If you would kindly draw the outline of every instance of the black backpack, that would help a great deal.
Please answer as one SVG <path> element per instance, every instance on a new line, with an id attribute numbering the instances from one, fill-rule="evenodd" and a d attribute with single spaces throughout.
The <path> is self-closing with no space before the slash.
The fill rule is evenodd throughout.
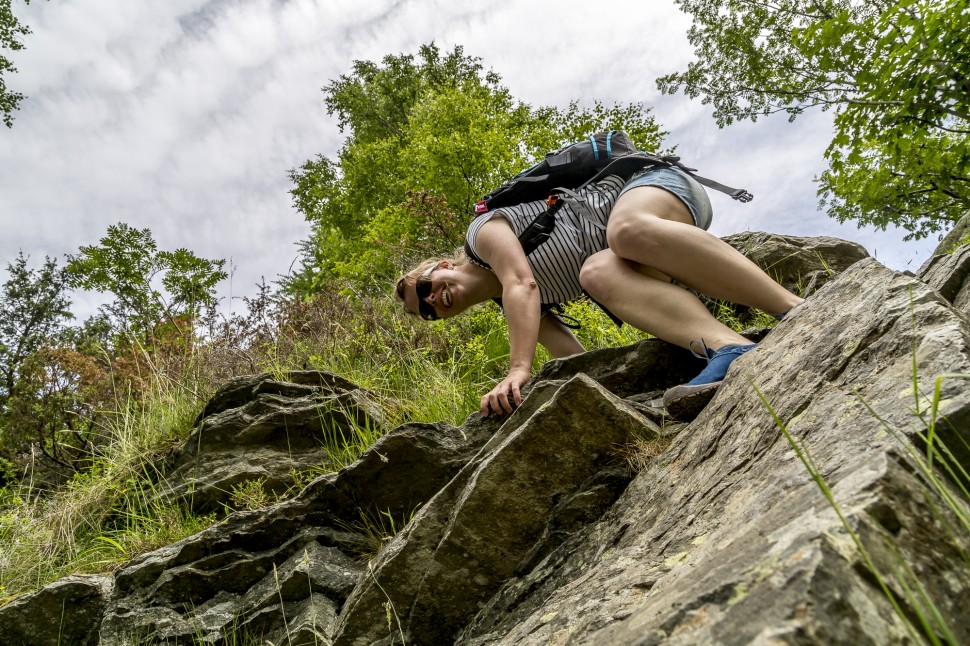
<path id="1" fill-rule="evenodd" d="M 576 190 L 609 175 L 618 175 L 627 181 L 638 171 L 650 166 L 674 167 L 686 173 L 703 185 L 725 193 L 742 202 L 749 202 L 754 196 L 742 189 L 735 189 L 694 174 L 695 169 L 689 168 L 682 164 L 678 156 L 662 156 L 637 150 L 625 131 L 611 130 L 592 135 L 585 140 L 568 145 L 548 153 L 542 161 L 524 170 L 497 188 L 489 192 L 475 205 L 474 214 L 481 214 L 499 208 L 544 199 L 559 189 Z"/>

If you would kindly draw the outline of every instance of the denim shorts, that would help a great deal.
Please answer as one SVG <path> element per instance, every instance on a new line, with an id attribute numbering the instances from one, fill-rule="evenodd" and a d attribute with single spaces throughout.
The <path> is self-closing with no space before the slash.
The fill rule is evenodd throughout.
<path id="1" fill-rule="evenodd" d="M 618 198 L 632 188 L 644 186 L 653 186 L 665 189 L 678 197 L 688 208 L 692 214 L 696 225 L 700 228 L 706 230 L 710 227 L 712 220 L 712 207 L 705 189 L 697 182 L 686 174 L 674 168 L 660 167 L 654 167 L 633 176 L 627 183 L 621 191 Z"/>

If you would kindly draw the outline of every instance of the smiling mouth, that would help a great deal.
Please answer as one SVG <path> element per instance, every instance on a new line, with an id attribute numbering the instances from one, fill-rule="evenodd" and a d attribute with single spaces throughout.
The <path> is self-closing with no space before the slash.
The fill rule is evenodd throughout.
<path id="1" fill-rule="evenodd" d="M 446 308 L 450 308 L 452 304 L 452 297 L 450 289 L 447 285 L 442 288 L 441 302 Z"/>

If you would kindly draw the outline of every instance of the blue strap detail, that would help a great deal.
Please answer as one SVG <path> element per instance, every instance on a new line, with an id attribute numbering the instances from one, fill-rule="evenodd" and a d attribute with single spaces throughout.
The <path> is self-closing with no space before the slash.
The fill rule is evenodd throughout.
<path id="1" fill-rule="evenodd" d="M 590 136 L 589 138 L 592 144 L 593 151 L 595 160 L 599 160 L 599 153 L 597 144 L 594 136 Z"/>
<path id="2" fill-rule="evenodd" d="M 610 159 L 612 158 L 611 145 L 611 138 L 615 131 L 616 130 L 610 130 L 607 135 L 606 141 L 607 153 L 607 158 Z"/>

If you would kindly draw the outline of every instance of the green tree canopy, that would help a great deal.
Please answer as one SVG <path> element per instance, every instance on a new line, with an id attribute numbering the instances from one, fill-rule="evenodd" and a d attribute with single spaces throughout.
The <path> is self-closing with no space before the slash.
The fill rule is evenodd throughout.
<path id="1" fill-rule="evenodd" d="M 445 54 L 432 44 L 420 47 L 418 54 L 388 55 L 380 62 L 356 61 L 350 72 L 324 87 L 325 105 L 347 137 L 335 159 L 320 155 L 290 172 L 294 205 L 312 223 L 311 237 L 303 243 L 303 269 L 284 283 L 294 293 L 312 293 L 329 277 L 338 276 L 363 281 L 384 281 L 415 258 L 451 252 L 461 242 L 472 205 L 486 192 L 534 161 L 538 155 L 603 128 L 624 128 L 643 149 L 658 150 L 665 134 L 641 105 L 580 107 L 576 102 L 564 109 L 546 107 L 534 108 L 513 98 L 496 73 L 484 69 L 479 59 L 465 55 L 460 46 Z"/>
<path id="2" fill-rule="evenodd" d="M 207 260 L 186 249 L 160 251 L 149 229 L 136 229 L 124 223 L 108 226 L 107 233 L 97 246 L 81 246 L 77 255 L 69 257 L 68 269 L 73 287 L 113 294 L 114 300 L 102 308 L 124 334 L 134 333 L 143 338 L 150 338 L 158 325 L 164 322 L 174 323 L 182 317 L 193 323 L 203 310 L 216 302 L 215 286 L 228 275 L 223 269 L 226 260 Z M 159 281 L 165 292 L 156 286 Z"/>
<path id="3" fill-rule="evenodd" d="M 713 106 L 715 119 L 721 127 L 740 119 L 756 120 L 759 116 L 783 111 L 793 119 L 811 108 L 834 109 L 834 137 L 825 154 L 831 166 L 820 176 L 819 196 L 833 218 L 886 228 L 890 223 L 903 227 L 916 239 L 946 228 L 970 208 L 970 29 L 970 2 L 959 0 L 677 0 L 694 21 L 689 36 L 697 58 L 686 70 L 662 77 L 657 83 L 665 93 L 681 91 Z"/>
<path id="4" fill-rule="evenodd" d="M 0 410 L 16 389 L 20 368 L 27 359 L 41 348 L 54 343 L 63 329 L 65 322 L 73 317 L 69 309 L 71 301 L 67 295 L 68 281 L 65 270 L 58 267 L 55 259 L 47 258 L 40 269 L 28 268 L 28 260 L 21 252 L 16 259 L 7 266 L 8 278 L 0 291 Z"/>

